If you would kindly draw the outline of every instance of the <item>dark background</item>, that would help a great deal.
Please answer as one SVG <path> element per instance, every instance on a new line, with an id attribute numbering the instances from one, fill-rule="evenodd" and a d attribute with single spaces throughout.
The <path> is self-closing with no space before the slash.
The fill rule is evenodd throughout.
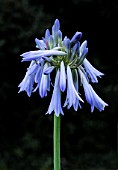
<path id="1" fill-rule="evenodd" d="M 70 39 L 76 31 L 80 31 L 84 34 L 81 41 L 82 43 L 87 38 L 89 51 L 87 58 L 92 64 L 92 65 L 105 74 L 98 84 L 93 84 L 94 89 L 103 100 L 109 104 L 102 113 L 96 109 L 92 114 L 90 111 L 90 106 L 85 102 L 82 109 L 75 112 L 72 109 L 68 111 L 64 108 L 65 116 L 62 116 L 61 123 L 61 158 L 62 170 L 115 170 L 118 168 L 117 161 L 117 129 L 118 83 L 118 40 L 117 36 L 118 28 L 117 24 L 118 18 L 118 0 L 80 0 L 56 1 L 52 3 L 50 1 L 42 0 L 23 0 L 19 1 L 13 0 L 0 0 L 0 82 L 0 164 L 0 170 L 53 170 L 53 114 L 49 116 L 44 114 L 47 111 L 51 96 L 50 92 L 47 98 L 41 99 L 37 93 L 35 93 L 29 98 L 25 92 L 18 94 L 18 86 L 24 76 L 29 63 L 21 63 L 21 59 L 20 54 L 27 51 L 36 49 L 34 39 L 37 38 L 41 39 L 44 33 L 47 28 L 51 29 L 55 19 L 58 18 L 61 24 L 61 28 L 64 37 L 66 34 Z"/>

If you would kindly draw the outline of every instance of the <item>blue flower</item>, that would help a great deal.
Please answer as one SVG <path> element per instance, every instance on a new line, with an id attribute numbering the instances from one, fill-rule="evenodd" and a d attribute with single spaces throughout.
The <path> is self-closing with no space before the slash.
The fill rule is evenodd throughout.
<path id="1" fill-rule="evenodd" d="M 82 37 L 82 33 L 80 32 L 76 32 L 74 36 L 72 38 L 70 42 L 72 43 L 70 44 L 78 42 L 81 38 Z"/>
<path id="2" fill-rule="evenodd" d="M 66 100 L 64 104 L 64 108 L 66 105 L 69 110 L 72 105 L 74 108 L 76 108 L 76 100 L 83 102 L 83 101 L 76 90 L 74 84 L 72 76 L 71 70 L 69 66 L 67 66 L 67 93 Z"/>
<path id="3" fill-rule="evenodd" d="M 77 70 L 73 70 L 73 81 L 75 89 L 78 93 L 79 90 L 79 83 L 78 74 Z M 77 97 L 76 96 L 76 101 L 74 105 L 74 110 L 77 111 L 78 109 L 78 105 L 80 108 L 81 109 L 82 108 L 80 103 Z M 83 102 L 83 101 L 82 100 L 82 102 Z"/>
<path id="4" fill-rule="evenodd" d="M 55 81 L 54 88 L 51 100 L 48 110 L 46 114 L 51 114 L 52 112 L 53 111 L 54 111 L 56 116 L 58 117 L 60 114 L 64 115 L 64 113 L 61 106 L 61 96 L 59 84 L 59 80 L 60 74 L 59 69 L 56 74 L 56 75 Z"/>
<path id="5" fill-rule="evenodd" d="M 47 91 L 50 91 L 50 78 L 48 73 L 48 75 L 42 74 L 42 75 L 39 88 L 39 93 L 42 98 L 46 96 L 47 96 Z M 46 63 L 44 66 L 44 72 L 47 67 L 48 69 L 48 64 Z"/>
<path id="6" fill-rule="evenodd" d="M 47 96 L 50 91 L 51 86 L 53 88 L 53 92 L 50 104 L 48 110 L 46 114 L 51 114 L 53 111 L 57 117 L 61 114 L 64 115 L 62 108 L 62 106 L 69 109 L 73 106 L 74 110 L 77 111 L 79 106 L 80 109 L 82 109 L 81 102 L 84 103 L 83 99 L 81 97 L 79 90 L 80 90 L 79 86 L 81 85 L 83 86 L 86 100 L 91 106 L 91 112 L 93 112 L 95 106 L 99 111 L 104 110 L 105 106 L 109 105 L 103 101 L 96 93 L 92 87 L 90 83 L 98 83 L 98 78 L 104 75 L 103 73 L 94 68 L 86 58 L 88 52 L 87 39 L 81 43 L 80 42 L 82 36 L 82 32 L 76 32 L 74 36 L 70 40 L 66 35 L 63 39 L 62 33 L 60 29 L 60 23 L 58 19 L 56 19 L 52 28 L 52 32 L 48 31 L 50 30 L 46 28 L 45 35 L 41 40 L 35 37 L 35 41 L 37 50 L 33 51 L 26 52 L 21 55 L 23 63 L 25 61 L 31 62 L 29 67 L 28 67 L 24 78 L 18 87 L 20 88 L 19 92 L 26 91 L 27 95 L 30 97 L 32 93 L 36 92 L 38 90 L 40 97 L 43 98 Z M 56 73 L 55 82 L 53 83 L 51 79 L 51 74 L 54 74 L 54 69 Z M 61 103 L 61 98 L 65 92 L 66 94 L 66 98 L 64 104 Z"/>
<path id="7" fill-rule="evenodd" d="M 93 83 L 97 83 L 98 81 L 97 77 L 98 77 L 102 78 L 100 77 L 104 75 L 104 74 L 96 69 L 96 68 L 93 67 L 87 59 L 86 58 L 83 62 L 83 66 L 85 67 L 86 71 L 90 77 L 90 78 Z"/>
<path id="8" fill-rule="evenodd" d="M 33 86 L 35 79 L 34 75 L 36 74 L 38 69 L 38 65 L 35 64 L 34 61 L 32 61 L 28 69 L 27 70 L 26 74 L 24 78 L 21 83 L 20 83 L 18 87 L 20 87 L 20 88 L 19 92 L 24 91 L 26 91 L 28 96 L 30 97 L 33 89 Z"/>
<path id="9" fill-rule="evenodd" d="M 86 99 L 87 101 L 91 106 L 91 112 L 93 112 L 95 106 L 99 111 L 105 110 L 104 109 L 104 107 L 109 105 L 103 101 L 96 93 L 92 87 L 88 82 L 84 74 L 81 70 L 80 68 L 79 72 L 81 77 L 81 82 L 83 85 L 84 90 Z"/>
<path id="10" fill-rule="evenodd" d="M 59 80 L 60 87 L 60 89 L 63 93 L 65 91 L 66 87 L 66 75 L 64 63 L 62 60 L 60 67 L 60 82 Z"/>

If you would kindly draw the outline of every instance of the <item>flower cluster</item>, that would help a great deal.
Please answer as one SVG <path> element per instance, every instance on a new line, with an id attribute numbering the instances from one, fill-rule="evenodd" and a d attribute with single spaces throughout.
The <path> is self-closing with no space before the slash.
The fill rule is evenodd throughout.
<path id="1" fill-rule="evenodd" d="M 62 109 L 62 105 L 61 100 L 63 93 L 66 93 L 66 98 L 63 107 L 67 107 L 68 110 L 72 105 L 77 112 L 79 106 L 81 109 L 81 102 L 85 102 L 82 99 L 79 94 L 79 88 L 82 84 L 84 91 L 86 100 L 91 106 L 91 112 L 93 112 L 95 106 L 99 111 L 104 110 L 104 107 L 109 105 L 103 101 L 96 93 L 89 82 L 98 83 L 98 77 L 100 77 L 104 74 L 94 68 L 86 58 L 87 52 L 88 54 L 87 42 L 86 40 L 80 44 L 80 40 L 82 36 L 82 32 L 76 32 L 74 36 L 70 39 L 66 36 L 62 39 L 62 33 L 60 30 L 60 23 L 58 19 L 56 19 L 52 28 L 52 35 L 48 28 L 45 33 L 45 37 L 40 40 L 36 38 L 35 40 L 36 44 L 36 48 L 39 50 L 34 51 L 30 51 L 22 54 L 22 61 L 31 61 L 30 65 L 27 69 L 26 75 L 22 81 L 19 85 L 20 91 L 26 91 L 28 96 L 30 97 L 32 92 L 38 91 L 41 98 L 45 97 L 50 89 L 51 84 L 54 87 L 50 104 L 48 109 L 47 114 L 51 114 L 54 110 L 56 116 L 63 115 L 64 113 Z M 56 74 L 54 84 L 54 86 L 51 80 L 51 74 L 55 70 Z"/>

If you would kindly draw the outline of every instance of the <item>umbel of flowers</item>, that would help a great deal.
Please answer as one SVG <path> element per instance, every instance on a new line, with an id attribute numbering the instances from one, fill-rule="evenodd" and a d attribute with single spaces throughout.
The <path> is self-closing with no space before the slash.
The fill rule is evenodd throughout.
<path id="1" fill-rule="evenodd" d="M 35 39 L 37 51 L 32 51 L 26 52 L 21 55 L 23 61 L 29 61 L 30 63 L 29 67 L 28 67 L 24 78 L 19 85 L 19 89 L 20 88 L 19 92 L 26 91 L 28 96 L 30 97 L 32 92 L 38 91 L 41 98 L 46 97 L 52 86 L 53 90 L 52 97 L 46 114 L 51 114 L 54 110 L 54 112 L 57 117 L 61 114 L 64 116 L 63 107 L 67 107 L 68 110 L 72 105 L 75 111 L 77 111 L 79 106 L 81 109 L 81 103 L 84 103 L 83 99 L 80 96 L 79 86 L 82 85 L 84 90 L 86 101 L 90 104 L 92 113 L 95 107 L 100 111 L 104 110 L 105 106 L 109 105 L 103 101 L 96 93 L 90 83 L 98 83 L 98 77 L 105 75 L 99 71 L 91 65 L 89 61 L 86 58 L 88 51 L 87 44 L 87 40 L 81 43 L 80 42 L 82 36 L 82 32 L 76 32 L 74 36 L 70 40 L 66 35 L 63 39 L 62 34 L 60 27 L 60 23 L 58 19 L 56 19 L 52 28 L 51 32 L 47 29 L 44 36 L 41 40 Z M 54 69 L 56 73 L 55 76 L 55 80 L 53 84 L 51 80 L 51 75 Z M 62 105 L 61 99 L 64 93 L 66 93 L 66 98 L 64 103 Z"/>

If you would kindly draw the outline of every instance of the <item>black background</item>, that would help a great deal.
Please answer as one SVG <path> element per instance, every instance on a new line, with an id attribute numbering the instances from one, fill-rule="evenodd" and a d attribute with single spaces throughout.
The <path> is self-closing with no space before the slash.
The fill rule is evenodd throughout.
<path id="1" fill-rule="evenodd" d="M 103 100 L 109 104 L 102 113 L 96 109 L 92 114 L 90 111 L 90 107 L 86 102 L 82 105 L 82 109 L 74 113 L 73 108 L 69 110 L 64 109 L 65 114 L 61 120 L 61 159 L 62 169 L 66 170 L 98 170 L 116 170 L 118 167 L 116 159 L 117 153 L 117 120 L 118 86 L 118 68 L 117 43 L 118 39 L 117 36 L 118 28 L 117 24 L 118 14 L 118 0 L 78 0 L 58 1 L 52 2 L 44 0 L 23 0 L 19 1 L 11 0 L 0 0 L 0 82 L 0 154 L 0 170 L 31 170 L 53 170 L 53 114 L 49 116 L 45 116 L 50 100 L 51 94 L 49 93 L 47 98 L 40 99 L 38 93 L 34 93 L 29 99 L 25 92 L 18 94 L 18 86 L 24 76 L 29 63 L 21 63 L 20 53 L 21 54 L 30 50 L 36 50 L 34 39 L 37 38 L 41 39 L 44 35 L 46 28 L 50 29 L 57 17 L 60 21 L 63 38 L 66 34 L 70 39 L 77 31 L 83 32 L 82 42 L 86 39 L 88 43 L 89 52 L 87 58 L 92 64 L 96 68 L 105 74 L 98 84 L 93 84 L 94 89 Z M 83 90 L 82 93 L 84 99 Z"/>

